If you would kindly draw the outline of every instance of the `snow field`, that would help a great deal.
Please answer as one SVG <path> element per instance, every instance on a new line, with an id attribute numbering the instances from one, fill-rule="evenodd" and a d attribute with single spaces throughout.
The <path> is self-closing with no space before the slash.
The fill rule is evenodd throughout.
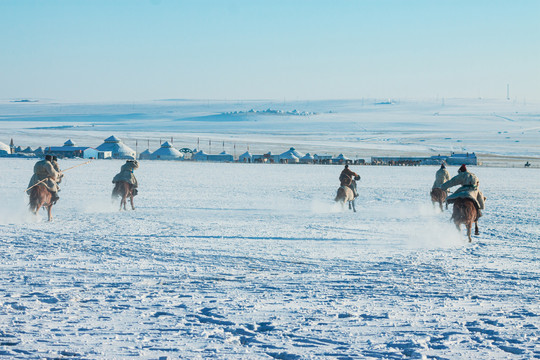
<path id="1" fill-rule="evenodd" d="M 54 223 L 46 223 L 44 211 L 37 220 L 26 211 L 27 198 L 23 192 L 32 173 L 33 160 L 1 159 L 0 196 L 4 205 L 0 212 L 0 358 L 143 358 L 294 359 L 317 358 L 352 359 L 360 358 L 521 359 L 540 357 L 538 339 L 540 323 L 539 256 L 539 169 L 470 168 L 477 174 L 488 205 L 480 224 L 481 235 L 468 244 L 449 221 L 450 212 L 441 213 L 430 204 L 429 193 L 437 167 L 351 167 L 361 175 L 356 214 L 333 203 L 341 166 L 238 164 L 142 161 L 137 174 L 141 194 L 135 198 L 136 211 L 117 212 L 119 201 L 111 205 L 112 177 L 119 171 L 122 161 L 96 161 L 68 172 L 61 186 L 61 199 L 53 209 Z M 62 169 L 77 164 L 76 160 L 59 162 Z"/>

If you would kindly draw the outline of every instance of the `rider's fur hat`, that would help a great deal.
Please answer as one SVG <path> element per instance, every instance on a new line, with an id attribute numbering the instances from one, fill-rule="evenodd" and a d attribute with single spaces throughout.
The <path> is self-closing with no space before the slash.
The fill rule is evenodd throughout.
<path id="1" fill-rule="evenodd" d="M 460 168 L 459 167 L 458 172 L 466 172 L 467 170 L 466 165 L 464 164 L 462 164 Z"/>
<path id="2" fill-rule="evenodd" d="M 50 161 L 52 160 L 52 155 L 48 155 L 50 154 L 46 155 L 45 156 L 45 160 Z"/>
<path id="3" fill-rule="evenodd" d="M 441 169 L 445 169 L 446 167 L 444 162 L 442 163 L 441 164 Z"/>

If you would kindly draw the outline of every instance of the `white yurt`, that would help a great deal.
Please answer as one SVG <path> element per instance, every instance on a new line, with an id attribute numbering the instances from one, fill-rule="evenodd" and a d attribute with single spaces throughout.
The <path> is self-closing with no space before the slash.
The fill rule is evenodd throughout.
<path id="1" fill-rule="evenodd" d="M 305 155 L 295 150 L 295 148 L 291 147 L 289 150 L 281 154 L 280 155 L 280 159 L 290 160 L 289 154 L 290 155 L 292 155 L 298 159 L 302 158 Z"/>
<path id="2" fill-rule="evenodd" d="M 141 160 L 150 159 L 151 157 L 151 153 L 148 148 L 147 150 L 146 148 L 146 150 L 139 154 L 139 159 Z"/>
<path id="3" fill-rule="evenodd" d="M 113 135 L 103 141 L 105 142 L 96 148 L 96 149 L 100 151 L 110 151 L 113 158 L 122 159 L 136 159 L 136 155 L 135 151 L 123 143 L 118 138 Z"/>
<path id="4" fill-rule="evenodd" d="M 181 153 L 176 149 L 168 142 L 164 142 L 159 149 L 158 149 L 151 154 L 151 159 L 158 160 L 178 160 L 183 158 L 183 154 Z"/>
<path id="5" fill-rule="evenodd" d="M 200 150 L 192 155 L 191 159 L 195 161 L 207 161 L 208 159 L 208 154 L 203 151 L 204 150 Z"/>
<path id="6" fill-rule="evenodd" d="M 250 163 L 252 162 L 252 158 L 253 158 L 251 153 L 248 152 L 250 151 L 246 151 L 246 152 L 240 155 L 238 160 L 239 162 Z"/>
<path id="7" fill-rule="evenodd" d="M 351 159 L 350 159 L 346 157 L 342 154 L 339 154 L 336 158 L 332 159 L 333 164 L 334 163 L 338 163 L 341 164 L 348 163 L 352 162 Z"/>
<path id="8" fill-rule="evenodd" d="M 285 153 L 280 155 L 279 158 L 281 163 L 298 163 L 300 159 L 291 153 L 287 152 Z"/>
<path id="9" fill-rule="evenodd" d="M 306 155 L 300 158 L 300 162 L 303 163 L 314 163 L 314 157 L 309 153 L 306 154 Z"/>

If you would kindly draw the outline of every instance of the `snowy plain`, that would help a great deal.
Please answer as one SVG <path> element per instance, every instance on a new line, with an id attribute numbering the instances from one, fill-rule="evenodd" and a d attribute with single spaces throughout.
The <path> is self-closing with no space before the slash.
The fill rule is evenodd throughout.
<path id="1" fill-rule="evenodd" d="M 480 234 L 469 244 L 449 221 L 450 213 L 434 209 L 428 197 L 437 167 L 392 167 L 352 166 L 361 176 L 356 214 L 333 203 L 341 167 L 310 165 L 228 164 L 144 161 L 136 172 L 141 192 L 135 199 L 136 211 L 118 212 L 118 203 L 110 204 L 111 181 L 123 161 L 96 161 L 66 173 L 59 203 L 53 208 L 54 222 L 46 223 L 43 211 L 37 219 L 27 213 L 25 189 L 35 160 L 0 159 L 0 358 L 146 359 L 201 358 L 232 359 L 381 359 L 425 358 L 444 359 L 540 359 L 539 179 L 540 169 L 473 167 L 487 199 L 487 208 L 480 222 Z M 82 160 L 61 160 L 64 169 Z"/>
<path id="2" fill-rule="evenodd" d="M 124 162 L 104 159 L 69 171 L 61 184 L 60 202 L 53 209 L 54 223 L 28 214 L 25 190 L 35 159 L 0 159 L 0 358 L 145 359 L 183 358 L 250 359 L 392 359 L 415 358 L 456 359 L 540 359 L 540 268 L 539 264 L 540 216 L 540 105 L 531 102 L 476 99 L 435 99 L 431 101 L 390 102 L 356 101 L 281 102 L 255 101 L 189 101 L 179 100 L 126 104 L 69 104 L 46 101 L 34 103 L 0 102 L 0 141 L 24 146 L 61 146 L 68 138 L 80 145 L 96 146 L 113 133 L 137 151 L 158 149 L 160 139 L 174 138 L 175 147 L 196 147 L 198 137 L 204 150 L 236 152 L 279 153 L 293 146 L 301 152 L 343 154 L 352 157 L 415 155 L 426 156 L 455 151 L 476 152 L 485 166 L 472 168 L 488 201 L 478 235 L 470 245 L 449 221 L 450 212 L 439 213 L 428 200 L 437 167 L 392 167 L 352 166 L 362 176 L 356 214 L 333 203 L 341 167 L 312 165 L 230 164 L 142 161 L 136 175 L 141 185 L 135 211 L 118 212 L 118 203 L 111 204 L 112 178 Z M 264 113 L 266 109 L 308 112 L 304 115 Z M 60 160 L 61 169 L 74 166 L 83 160 Z M 533 168 L 522 168 L 527 159 Z"/>

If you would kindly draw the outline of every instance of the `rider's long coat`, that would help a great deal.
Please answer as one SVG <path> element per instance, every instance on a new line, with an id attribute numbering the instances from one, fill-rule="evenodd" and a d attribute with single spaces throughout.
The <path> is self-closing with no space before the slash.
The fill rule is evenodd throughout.
<path id="1" fill-rule="evenodd" d="M 450 180 L 450 176 L 448 170 L 447 172 L 446 168 L 440 168 L 436 173 L 436 178 L 432 188 L 440 188 L 442 184 Z"/>
<path id="2" fill-rule="evenodd" d="M 34 173 L 30 180 L 28 187 L 31 187 L 42 180 L 46 179 L 45 181 L 41 182 L 49 191 L 54 192 L 58 192 L 58 187 L 56 181 L 58 177 L 58 173 L 50 162 L 46 160 L 41 160 L 36 163 L 34 167 Z M 27 192 L 30 193 L 30 190 Z"/>
<path id="3" fill-rule="evenodd" d="M 132 185 L 133 185 L 134 189 L 138 187 L 138 183 L 133 173 L 134 170 L 138 168 L 138 167 L 137 163 L 133 162 L 127 162 L 123 165 L 122 165 L 120 173 L 116 174 L 112 181 L 113 183 L 122 182 L 126 182 Z"/>
<path id="4" fill-rule="evenodd" d="M 476 205 L 479 209 L 484 209 L 484 200 L 483 195 L 478 189 L 479 181 L 475 174 L 466 171 L 460 173 L 448 181 L 447 181 L 440 186 L 441 190 L 446 190 L 453 186 L 462 185 L 456 191 L 447 198 L 447 202 L 452 203 L 458 198 L 468 198 L 474 201 Z"/>

